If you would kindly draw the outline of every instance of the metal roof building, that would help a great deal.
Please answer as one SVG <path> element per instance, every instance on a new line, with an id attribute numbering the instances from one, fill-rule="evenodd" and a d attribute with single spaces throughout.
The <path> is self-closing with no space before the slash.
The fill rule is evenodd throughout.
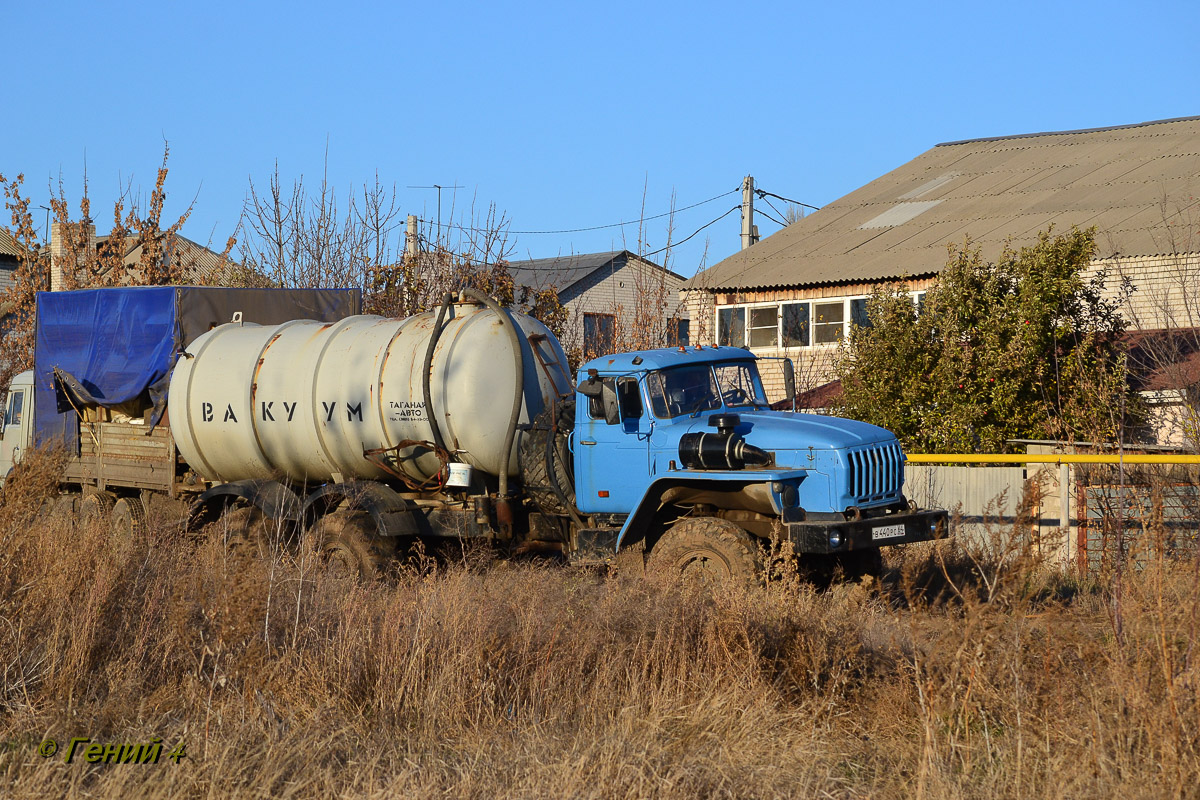
<path id="1" fill-rule="evenodd" d="M 627 250 L 586 254 L 580 254 L 511 262 L 509 266 L 509 272 L 517 286 L 540 289 L 552 286 L 558 289 L 560 298 L 564 303 L 578 292 L 584 279 L 600 271 L 612 272 L 623 267 L 628 260 L 637 259 L 660 270 L 679 281 L 684 281 L 683 277 L 648 261 Z"/>
<path id="2" fill-rule="evenodd" d="M 621 251 L 581 254 L 512 262 L 507 267 L 517 289 L 518 302 L 527 302 L 534 291 L 554 288 L 569 317 L 559 338 L 567 352 L 575 359 L 622 351 L 688 342 L 688 323 L 679 296 L 683 277 L 631 251 Z"/>
<path id="3" fill-rule="evenodd" d="M 946 261 L 946 245 L 970 237 L 988 259 L 998 255 L 1006 241 L 1016 246 L 1032 243 L 1040 230 L 1096 226 L 1102 258 L 1200 252 L 1200 116 L 1097 129 L 1020 135 L 939 144 L 904 165 L 820 209 L 748 249 L 732 255 L 689 281 L 686 287 L 718 292 L 872 282 L 935 275 Z"/>

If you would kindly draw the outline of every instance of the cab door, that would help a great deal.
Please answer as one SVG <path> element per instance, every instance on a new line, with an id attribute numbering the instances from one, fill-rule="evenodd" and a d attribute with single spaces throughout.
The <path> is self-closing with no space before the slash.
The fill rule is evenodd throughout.
<path id="1" fill-rule="evenodd" d="M 4 425 L 0 440 L 0 482 L 7 476 L 8 472 L 20 461 L 24 447 L 29 418 L 28 401 L 32 396 L 31 387 L 13 385 L 10 389 L 3 415 Z"/>
<path id="2" fill-rule="evenodd" d="M 637 376 L 603 377 L 600 395 L 579 398 L 576 429 L 574 437 L 576 500 L 579 510 L 585 513 L 630 514 L 640 501 L 649 482 L 649 441 L 651 429 Z"/>

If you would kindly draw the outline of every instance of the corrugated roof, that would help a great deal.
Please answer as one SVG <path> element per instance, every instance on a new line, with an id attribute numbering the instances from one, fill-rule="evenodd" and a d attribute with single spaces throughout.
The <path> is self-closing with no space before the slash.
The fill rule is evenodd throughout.
<path id="1" fill-rule="evenodd" d="M 15 257 L 20 257 L 20 250 L 9 232 L 0 227 L 0 255 Z"/>
<path id="2" fill-rule="evenodd" d="M 946 262 L 946 245 L 969 237 L 990 257 L 995 257 L 1009 239 L 1017 247 L 1029 244 L 1052 222 L 1057 230 L 1096 225 L 1103 257 L 1172 253 L 1186 235 L 1188 251 L 1200 251 L 1200 233 L 1193 222 L 1200 209 L 1200 116 L 1108 128 L 1018 135 L 940 144 L 902 166 L 706 270 L 684 284 L 689 288 L 725 290 L 877 281 L 936 274 Z"/>
<path id="3" fill-rule="evenodd" d="M 626 251 L 607 252 L 587 254 L 577 254 L 530 260 L 510 262 L 508 268 L 516 285 L 538 289 L 552 286 L 562 291 L 591 274 L 598 269 L 608 265 Z"/>
<path id="4" fill-rule="evenodd" d="M 169 253 L 170 258 L 183 266 L 183 278 L 185 282 L 210 283 L 220 283 L 225 276 L 222 272 L 228 272 L 234 265 L 232 261 L 223 260 L 221 255 L 177 233 Z M 123 263 L 128 270 L 136 270 L 141 260 L 143 247 L 136 235 L 128 235 L 125 240 L 127 250 L 123 257 Z M 95 240 L 99 243 L 108 240 L 110 236 L 100 236 Z"/>
<path id="5" fill-rule="evenodd" d="M 599 269 L 607 267 L 619 259 L 638 259 L 659 269 L 663 267 L 628 250 L 583 254 L 510 262 L 508 268 L 516 285 L 537 289 L 553 286 L 563 293 L 576 283 L 592 274 Z M 682 281 L 682 277 L 668 270 L 664 270 Z"/>

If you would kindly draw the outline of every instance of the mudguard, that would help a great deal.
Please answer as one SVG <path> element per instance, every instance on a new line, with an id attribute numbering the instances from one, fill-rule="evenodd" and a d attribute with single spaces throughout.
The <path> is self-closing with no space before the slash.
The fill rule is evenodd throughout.
<path id="1" fill-rule="evenodd" d="M 224 508 L 237 500 L 243 500 L 259 509 L 266 517 L 295 523 L 301 520 L 302 504 L 298 496 L 289 487 L 276 481 L 259 479 L 229 482 L 216 485 L 204 492 L 192 505 L 189 511 L 188 524 L 191 529 L 217 520 Z"/>
<path id="2" fill-rule="evenodd" d="M 306 526 L 313 524 L 315 520 L 343 501 L 347 501 L 357 510 L 367 512 L 372 518 L 380 536 L 407 536 L 422 533 L 414 515 L 415 505 L 384 484 L 370 481 L 354 481 L 326 484 L 305 499 L 303 506 L 303 516 Z"/>
<path id="3" fill-rule="evenodd" d="M 654 480 L 648 487 L 638 505 L 627 518 L 617 538 L 616 548 L 618 552 L 624 544 L 636 542 L 644 536 L 646 527 L 661 508 L 661 499 L 668 489 L 678 487 L 701 488 L 714 485 L 733 490 L 753 484 L 759 484 L 777 481 L 801 481 L 809 472 L 805 469 L 766 469 L 762 470 L 696 471 L 673 471 Z"/>

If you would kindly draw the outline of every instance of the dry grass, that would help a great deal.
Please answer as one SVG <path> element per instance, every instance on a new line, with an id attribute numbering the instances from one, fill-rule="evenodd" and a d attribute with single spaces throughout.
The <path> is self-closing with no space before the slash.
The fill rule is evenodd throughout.
<path id="1" fill-rule="evenodd" d="M 1126 582 L 1124 639 L 1115 639 L 1104 592 L 1041 572 L 1024 557 L 973 560 L 953 547 L 913 549 L 891 565 L 889 586 L 875 595 L 856 587 L 820 595 L 788 579 L 754 592 L 703 593 L 677 585 L 518 563 L 464 564 L 408 571 L 386 584 L 365 586 L 325 577 L 292 556 L 252 559 L 216 532 L 198 541 L 185 537 L 164 517 L 154 521 L 149 540 L 117 554 L 99 530 L 81 530 L 69 520 L 33 516 L 41 471 L 30 468 L 2 497 L 0 527 L 0 797 L 149 797 L 989 797 L 1193 796 L 1200 781 L 1194 644 L 1198 599 L 1191 567 L 1155 567 Z M 91 764 L 39 758 L 36 745 L 49 736 L 64 744 L 75 735 L 105 742 L 185 741 L 188 757 L 178 765 Z"/>

